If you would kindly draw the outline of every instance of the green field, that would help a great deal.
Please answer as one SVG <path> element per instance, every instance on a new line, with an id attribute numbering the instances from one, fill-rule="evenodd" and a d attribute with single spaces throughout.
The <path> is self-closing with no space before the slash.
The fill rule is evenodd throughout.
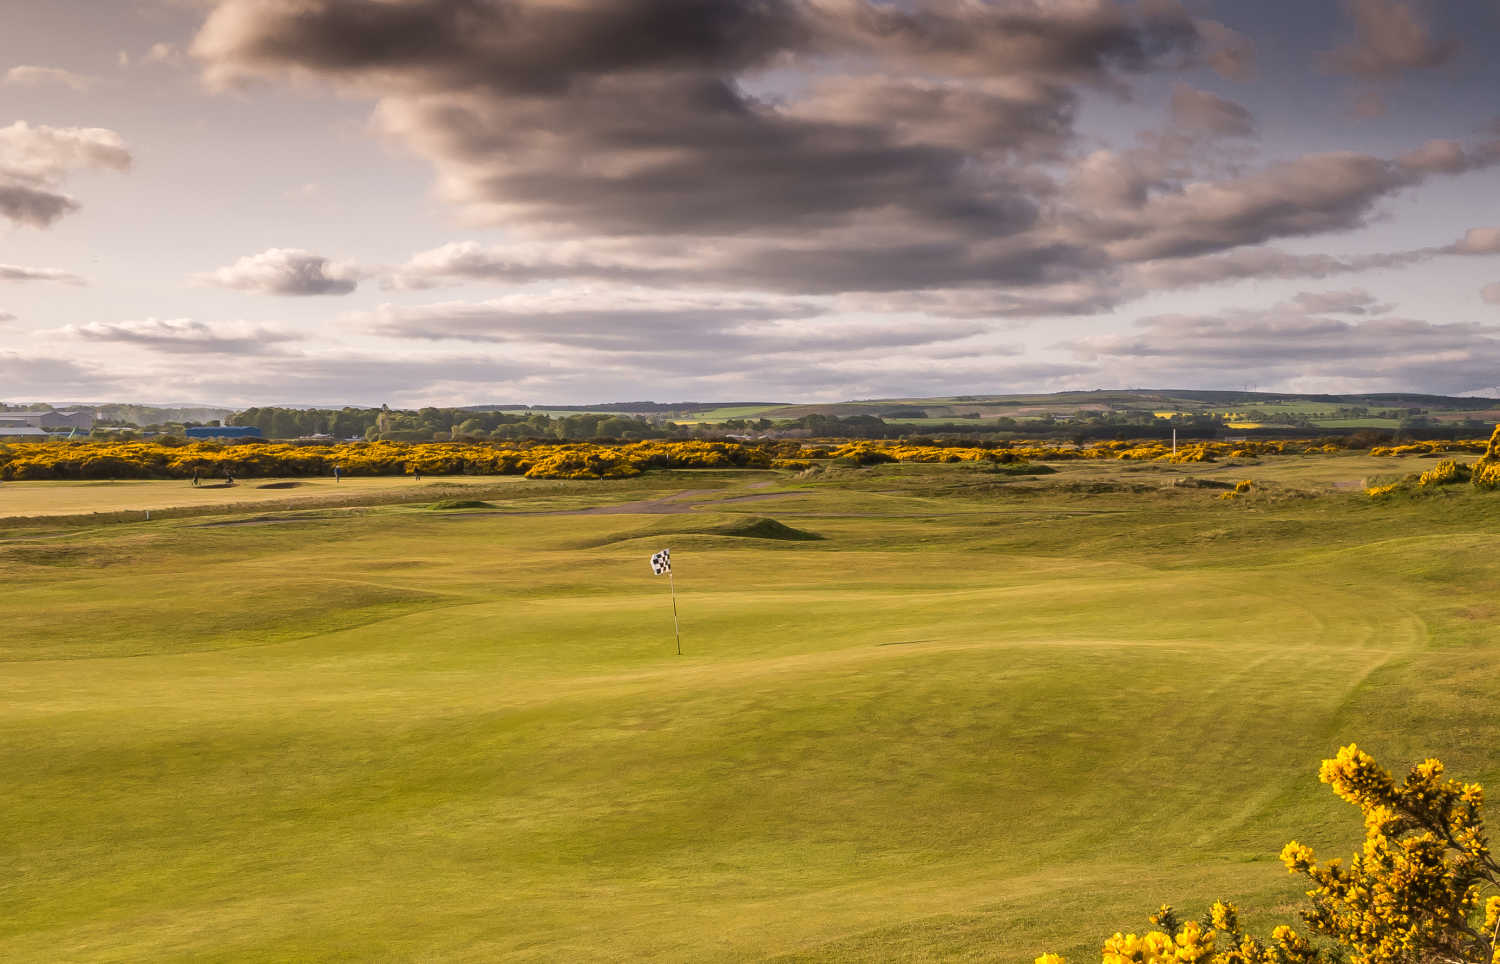
<path id="1" fill-rule="evenodd" d="M 1290 918 L 1301 888 L 1274 857 L 1291 837 L 1337 852 L 1358 840 L 1358 816 L 1316 783 L 1318 761 L 1353 739 L 1393 765 L 1434 753 L 1465 779 L 1500 779 L 1498 497 L 1467 488 L 1375 504 L 1359 485 L 1431 464 L 1347 455 L 1194 466 L 1061 463 L 1044 478 L 1002 475 L 974 465 L 892 465 L 801 477 L 769 472 L 674 472 L 603 484 L 476 480 L 455 494 L 398 479 L 316 484 L 308 504 L 247 505 L 244 491 L 187 492 L 182 483 L 0 485 L 0 514 L 52 517 L 0 524 L 0 774 L 0 959 L 9 961 L 454 960 L 1029 960 L 1045 949 L 1086 958 L 1104 934 L 1135 927 L 1163 900 L 1196 912 L 1213 896 L 1237 900 L 1254 923 Z M 684 656 L 674 656 L 668 582 L 650 574 L 648 555 L 672 547 Z M 202 496 L 189 515 L 103 523 L 137 509 Z M 490 508 L 434 509 L 404 496 L 488 501 Z M 1255 479 L 1250 495 L 1225 502 L 1209 484 Z M 818 538 L 782 539 L 763 516 Z"/>

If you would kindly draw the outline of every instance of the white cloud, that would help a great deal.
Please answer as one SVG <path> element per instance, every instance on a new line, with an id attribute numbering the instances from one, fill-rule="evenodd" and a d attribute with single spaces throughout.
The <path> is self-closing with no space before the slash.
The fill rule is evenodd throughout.
<path id="1" fill-rule="evenodd" d="M 1490 254 L 1500 254 L 1500 228 L 1490 227 L 1470 228 L 1463 238 L 1444 249 L 1450 253 L 1471 255 Z"/>
<path id="2" fill-rule="evenodd" d="M 37 87 L 53 84 L 67 87 L 80 92 L 87 90 L 91 85 L 90 78 L 63 69 L 30 65 L 19 65 L 6 71 L 3 81 L 4 86 Z"/>
<path id="3" fill-rule="evenodd" d="M 63 283 L 77 285 L 85 284 L 85 280 L 76 274 L 56 269 L 39 268 L 16 265 L 0 264 L 0 281 L 21 282 L 38 281 Z"/>
<path id="4" fill-rule="evenodd" d="M 198 282 L 238 290 L 287 296 L 342 295 L 352 293 L 365 272 L 353 263 L 332 260 L 302 249 L 272 248 L 258 254 L 242 257 L 233 264 L 195 277 Z"/>
<path id="5" fill-rule="evenodd" d="M 69 172 L 84 169 L 127 170 L 133 161 L 124 139 L 114 131 L 101 128 L 58 128 L 30 125 L 23 120 L 0 129 L 0 216 L 17 223 L 37 227 L 46 227 L 79 207 L 77 200 L 59 190 L 60 183 Z"/>

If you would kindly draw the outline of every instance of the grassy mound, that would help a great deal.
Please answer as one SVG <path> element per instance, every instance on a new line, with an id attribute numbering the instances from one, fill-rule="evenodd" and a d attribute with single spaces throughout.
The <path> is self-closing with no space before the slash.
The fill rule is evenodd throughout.
<path id="1" fill-rule="evenodd" d="M 794 541 L 822 540 L 824 536 L 791 527 L 769 517 L 758 517 L 748 519 L 714 530 L 709 530 L 714 534 L 749 538 Z"/>
<path id="2" fill-rule="evenodd" d="M 481 509 L 492 509 L 497 508 L 493 503 L 481 500 L 451 499 L 453 500 L 443 500 L 430 504 L 428 508 L 434 510 Z"/>

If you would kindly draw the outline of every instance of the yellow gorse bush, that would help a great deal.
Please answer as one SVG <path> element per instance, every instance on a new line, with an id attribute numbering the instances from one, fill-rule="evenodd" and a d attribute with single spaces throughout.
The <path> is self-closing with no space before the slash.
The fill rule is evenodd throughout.
<path id="1" fill-rule="evenodd" d="M 1158 928 L 1141 935 L 1117 933 L 1102 943 L 1103 964 L 1163 964 L 1188 961 L 1209 964 L 1306 964 L 1347 959 L 1360 964 L 1500 964 L 1500 896 L 1491 896 L 1481 904 L 1482 891 L 1500 888 L 1500 867 L 1491 855 L 1482 817 L 1483 791 L 1479 785 L 1446 779 L 1443 763 L 1432 758 L 1416 764 L 1400 782 L 1353 743 L 1322 764 L 1318 777 L 1343 799 L 1359 808 L 1364 822 L 1363 846 L 1346 862 L 1336 859 L 1320 863 L 1311 848 L 1292 840 L 1280 855 L 1289 872 L 1305 875 L 1314 885 L 1306 892 L 1313 907 L 1301 915 L 1311 932 L 1326 939 L 1337 952 L 1321 948 L 1289 926 L 1277 926 L 1265 941 L 1243 933 L 1233 904 L 1215 903 L 1198 923 L 1182 921 L 1165 905 L 1150 920 Z M 1043 954 L 1035 964 L 1066 964 L 1057 954 Z"/>
<path id="2" fill-rule="evenodd" d="M 317 446 L 265 443 L 61 442 L 19 443 L 0 447 L 0 480 L 143 478 L 184 478 L 193 475 L 254 477 L 327 475 L 337 466 L 345 476 L 476 474 L 481 475 L 524 475 L 531 478 L 597 479 L 633 476 L 648 468 L 769 468 L 776 458 L 798 452 L 797 443 L 748 444 L 699 441 L 653 441 L 615 446 L 586 443 L 410 443 L 384 441 Z"/>
<path id="3" fill-rule="evenodd" d="M 1468 464 L 1460 463 L 1453 459 L 1445 459 L 1429 470 L 1421 474 L 1418 480 L 1418 484 L 1424 486 L 1454 484 L 1470 481 L 1470 468 Z"/>
<path id="4" fill-rule="evenodd" d="M 1417 481 L 1419 486 L 1428 487 L 1468 482 L 1478 489 L 1489 490 L 1500 488 L 1500 424 L 1488 441 L 1474 445 L 1482 445 L 1482 456 L 1473 463 L 1461 463 L 1454 459 L 1446 459 L 1420 475 Z"/>

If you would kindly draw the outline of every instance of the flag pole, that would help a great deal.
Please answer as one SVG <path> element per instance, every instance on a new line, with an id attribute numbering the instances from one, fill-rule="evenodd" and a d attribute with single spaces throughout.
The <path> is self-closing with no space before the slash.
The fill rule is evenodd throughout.
<path id="1" fill-rule="evenodd" d="M 680 635 L 677 610 L 675 599 L 675 586 L 671 570 L 668 570 L 669 580 L 669 586 L 671 590 L 674 625 L 674 638 L 676 643 L 677 655 L 682 655 L 680 640 Z"/>

